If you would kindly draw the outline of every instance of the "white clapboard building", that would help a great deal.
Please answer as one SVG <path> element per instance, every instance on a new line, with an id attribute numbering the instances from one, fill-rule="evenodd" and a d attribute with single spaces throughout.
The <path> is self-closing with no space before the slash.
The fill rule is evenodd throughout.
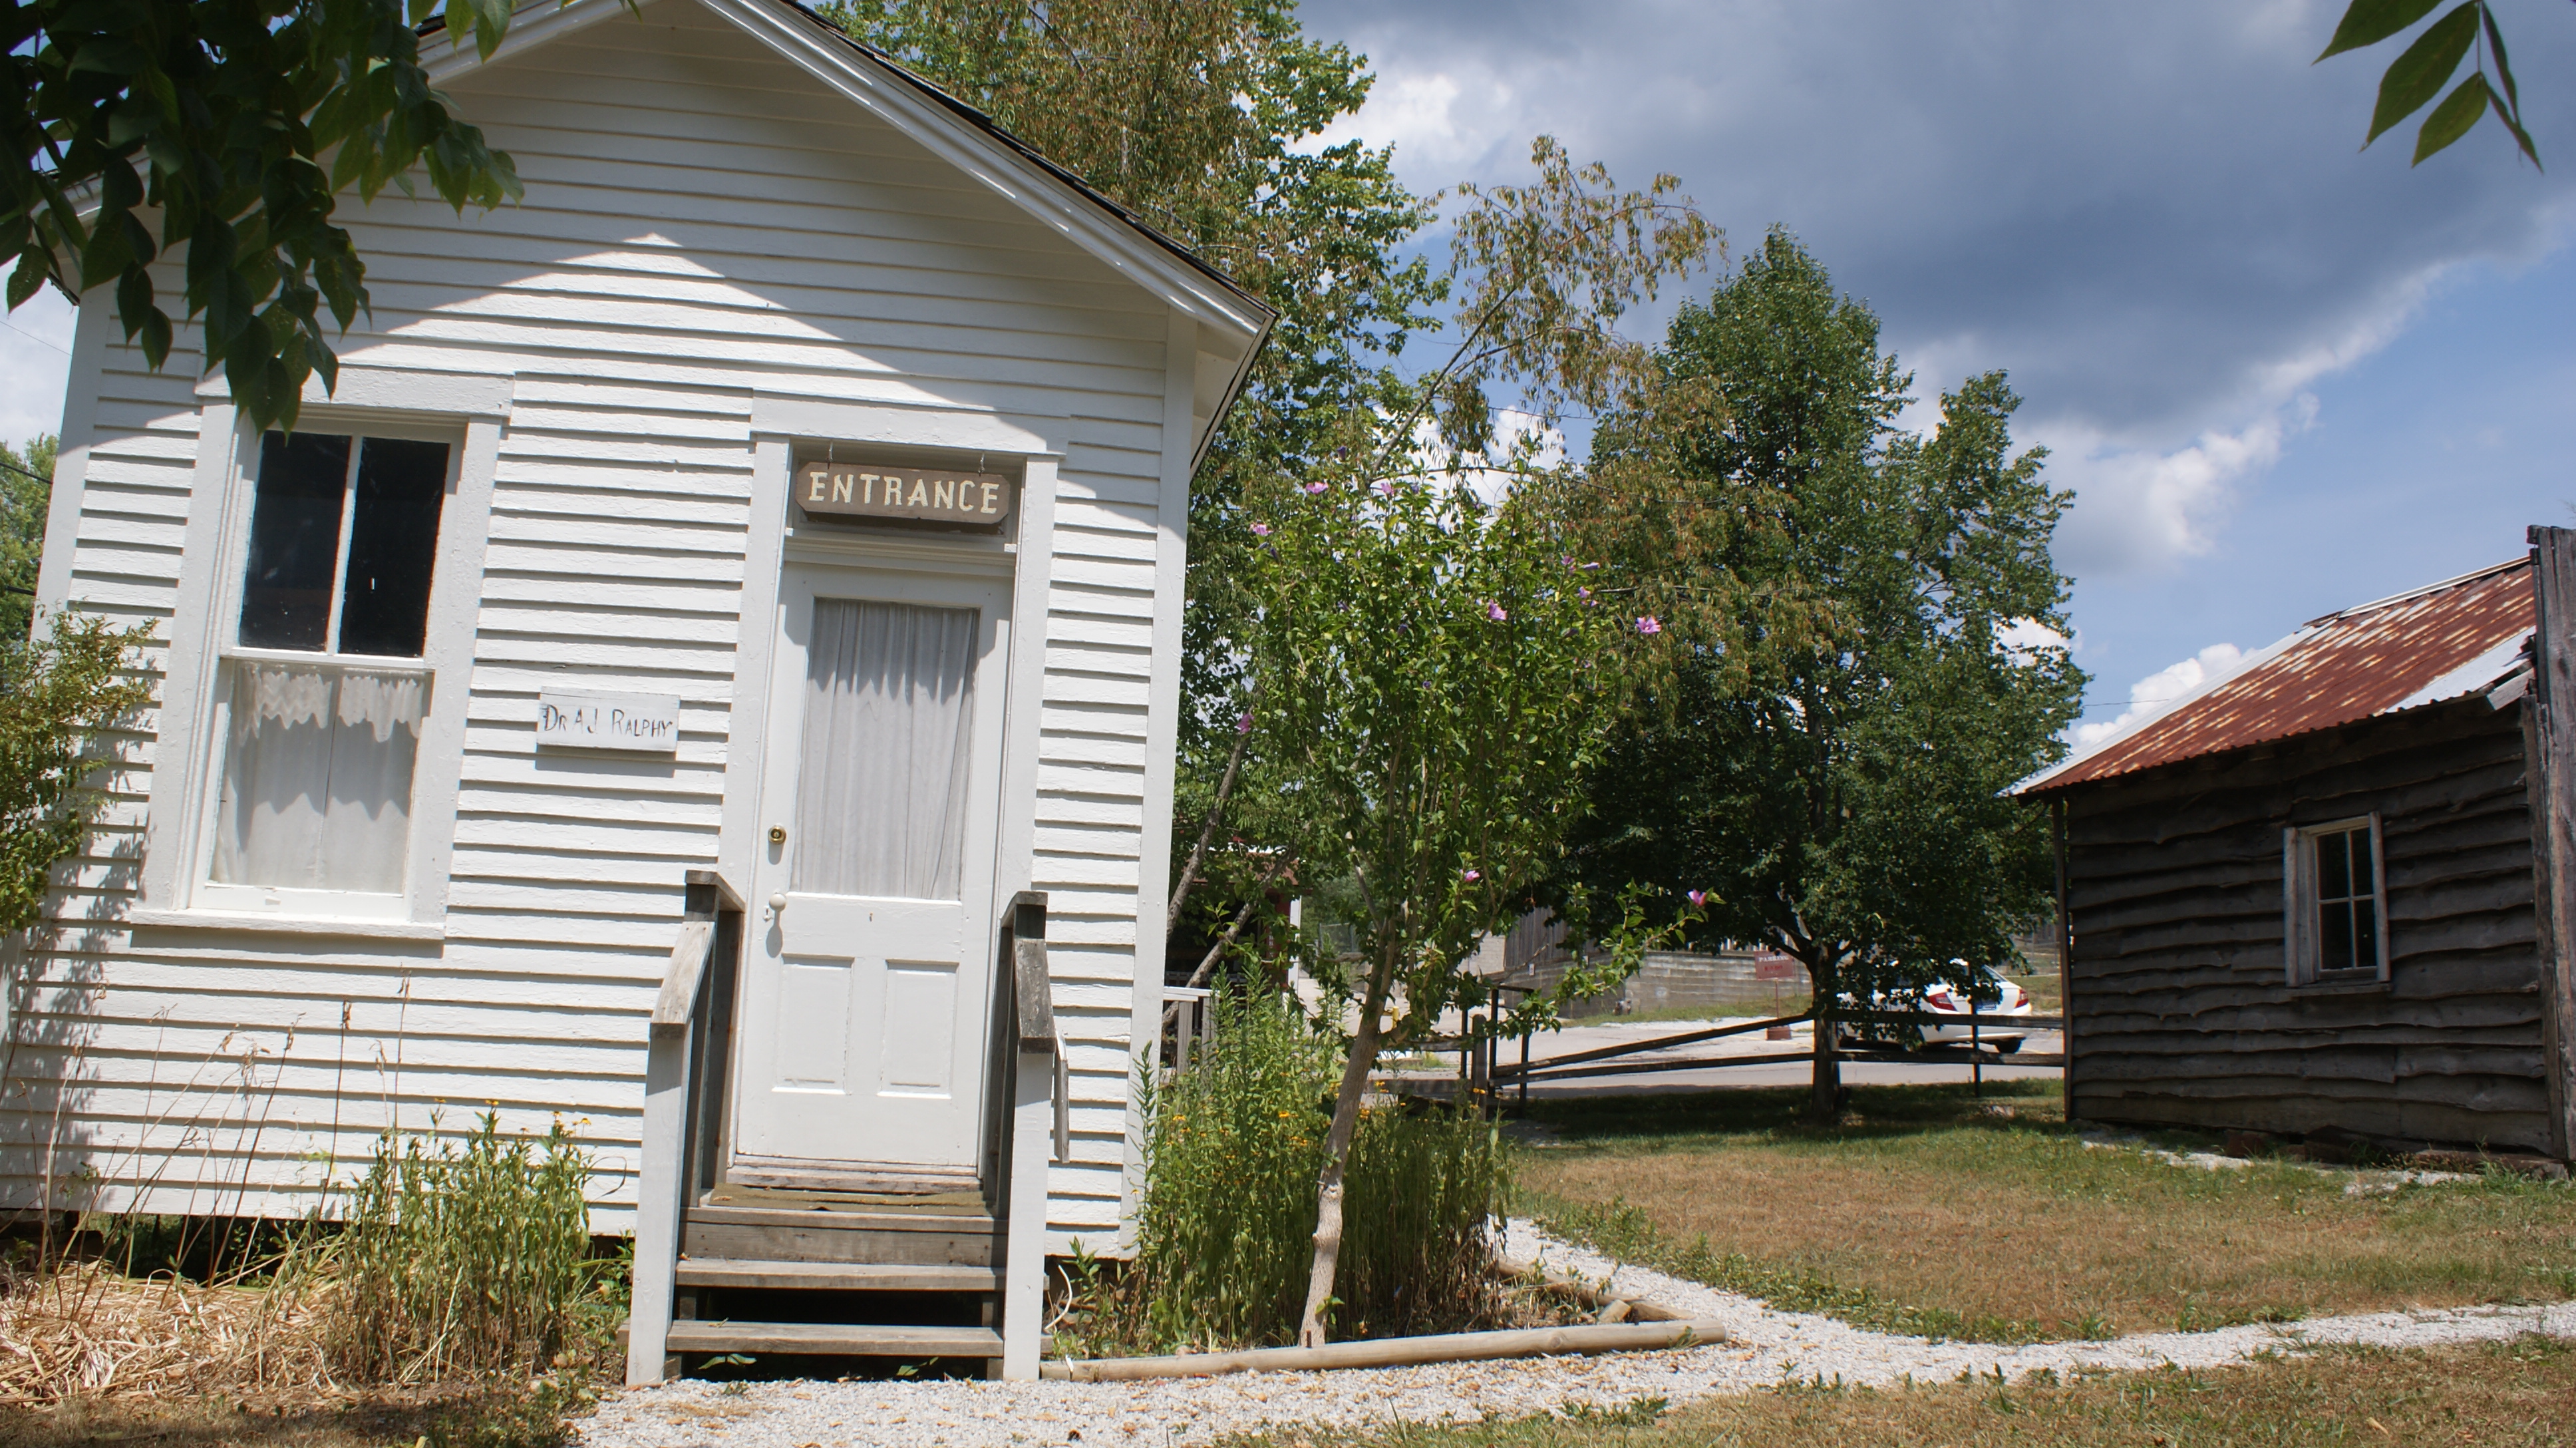
<path id="1" fill-rule="evenodd" d="M 785 0 L 543 0 L 490 61 L 430 38 L 438 82 L 525 177 L 525 204 L 465 215 L 396 194 L 342 212 L 369 264 L 373 311 L 346 339 L 336 393 L 311 388 L 295 435 L 261 434 L 180 354 L 152 373 L 101 294 L 81 307 L 39 600 L 152 627 L 160 702 L 127 741 L 111 811 L 13 970 L 0 1207 L 294 1216 L 359 1170 L 382 1127 L 542 1130 L 559 1114 L 596 1150 L 595 1230 L 638 1234 L 635 1377 L 689 1352 L 823 1352 L 989 1360 L 994 1371 L 1035 1372 L 1043 1259 L 1076 1243 L 1114 1256 L 1133 1211 L 1133 1061 L 1159 1011 L 1189 477 L 1270 323 L 1266 308 L 964 107 Z M 859 1293 L 833 1322 L 780 1296 L 808 1287 Z"/>

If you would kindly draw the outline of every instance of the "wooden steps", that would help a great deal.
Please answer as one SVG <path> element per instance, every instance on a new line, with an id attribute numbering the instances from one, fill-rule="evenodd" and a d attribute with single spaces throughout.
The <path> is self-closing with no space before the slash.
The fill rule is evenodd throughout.
<path id="1" fill-rule="evenodd" d="M 679 1320 L 671 1324 L 667 1341 L 670 1351 L 690 1354 L 769 1353 L 916 1358 L 941 1357 L 994 1360 L 1002 1355 L 1002 1338 L 990 1327 Z"/>
<path id="2" fill-rule="evenodd" d="M 922 1201 L 902 1207 L 823 1187 L 789 1190 L 728 1184 L 684 1209 L 681 1225 L 682 1255 L 675 1265 L 675 1313 L 666 1343 L 672 1359 L 726 1354 L 968 1360 L 997 1371 L 1003 1345 L 997 1327 L 1003 1272 L 1000 1224 L 980 1205 Z"/>
<path id="3" fill-rule="evenodd" d="M 912 1265 L 995 1267 L 1000 1263 L 1001 1241 L 992 1216 L 983 1213 L 919 1212 L 713 1205 L 692 1206 L 684 1216 L 682 1251 L 687 1257 L 769 1261 L 814 1261 Z"/>
<path id="4" fill-rule="evenodd" d="M 983 1266 L 685 1258 L 678 1263 L 676 1281 L 683 1286 L 842 1291 L 991 1293 L 1001 1290 L 1001 1270 Z"/>

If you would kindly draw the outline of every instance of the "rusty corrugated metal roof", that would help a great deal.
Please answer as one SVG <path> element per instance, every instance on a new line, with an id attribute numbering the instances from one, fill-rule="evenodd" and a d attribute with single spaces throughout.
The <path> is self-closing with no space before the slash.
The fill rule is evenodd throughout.
<path id="1" fill-rule="evenodd" d="M 2536 618 L 2528 557 L 2314 620 L 2169 709 L 2017 786 L 2015 793 L 2043 793 L 2195 757 L 2304 734 L 2487 689 L 2515 670 Z"/>

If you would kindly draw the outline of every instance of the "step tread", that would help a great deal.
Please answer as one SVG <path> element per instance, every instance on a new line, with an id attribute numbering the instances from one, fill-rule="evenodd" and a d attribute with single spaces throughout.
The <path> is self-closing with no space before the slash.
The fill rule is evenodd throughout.
<path id="1" fill-rule="evenodd" d="M 799 1209 L 700 1204 L 686 1208 L 685 1219 L 691 1223 L 852 1231 L 926 1232 L 965 1235 L 991 1235 L 996 1229 L 995 1219 L 989 1214 L 847 1210 L 820 1207 Z"/>
<path id="2" fill-rule="evenodd" d="M 674 1320 L 670 1325 L 666 1342 L 669 1351 L 691 1353 L 758 1352 L 861 1356 L 903 1356 L 1001 1357 L 1002 1336 L 991 1328 L 823 1323 L 785 1323 L 712 1320 Z"/>
<path id="3" fill-rule="evenodd" d="M 704 1257 L 690 1257 L 677 1262 L 677 1281 L 683 1285 L 840 1290 L 989 1292 L 999 1290 L 1001 1274 L 998 1268 L 952 1265 L 921 1265 Z"/>

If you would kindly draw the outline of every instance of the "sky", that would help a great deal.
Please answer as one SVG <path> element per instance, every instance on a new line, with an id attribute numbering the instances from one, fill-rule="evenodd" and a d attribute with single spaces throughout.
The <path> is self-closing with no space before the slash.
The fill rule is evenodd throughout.
<path id="1" fill-rule="evenodd" d="M 2526 524 L 2575 520 L 2576 480 L 2557 455 L 2576 365 L 2576 161 L 2576 15 L 2563 6 L 2503 7 L 2545 174 L 2519 163 L 2492 120 L 2451 150 L 2410 170 L 2411 126 L 2360 149 L 2373 91 L 2393 46 L 2314 65 L 2344 0 L 1943 0 L 1400 0 L 1308 0 L 1300 12 L 1309 35 L 1349 42 L 1379 77 L 1368 106 L 1335 133 L 1394 146 L 1398 172 L 1419 191 L 1526 177 L 1531 137 L 1550 133 L 1630 187 L 1670 171 L 1742 255 L 1784 225 L 1885 322 L 1884 340 L 1916 373 L 1921 427 L 1941 389 L 1999 367 L 2026 399 L 2015 436 L 2051 450 L 2048 477 L 2076 493 L 2056 555 L 2073 582 L 2074 656 L 2093 675 L 2086 724 L 2113 722 L 2141 696 L 2168 696 L 2316 616 L 2517 555 Z M 72 312 L 46 291 L 0 327 L 0 440 L 58 427 Z"/>
<path id="2" fill-rule="evenodd" d="M 2055 553 L 2074 583 L 2075 656 L 2093 676 L 2086 723 L 2109 724 L 2144 694 L 2169 697 L 2313 617 L 2518 555 L 2526 524 L 2570 522 L 2576 482 L 2555 454 L 2576 373 L 2576 197 L 2558 178 L 2576 159 L 2575 26 L 2565 7 L 2505 7 L 2504 21 L 2547 175 L 2517 162 L 2495 122 L 2411 170 L 2412 126 L 2360 148 L 2387 46 L 2315 65 L 2344 0 L 1944 0 L 1597 0 L 1581 6 L 1511 0 L 1311 0 L 1300 9 L 1309 35 L 1348 41 L 1379 77 L 1368 106 L 1336 133 L 1394 146 L 1398 173 L 1418 190 L 1526 177 L 1531 137 L 1550 133 L 1630 187 L 1670 171 L 1742 256 L 1784 225 L 1884 321 L 1883 339 L 1917 374 L 1916 426 L 1931 426 L 1940 390 L 1999 367 L 2024 397 L 2015 438 L 2050 448 L 2049 478 L 2076 493 Z"/>

